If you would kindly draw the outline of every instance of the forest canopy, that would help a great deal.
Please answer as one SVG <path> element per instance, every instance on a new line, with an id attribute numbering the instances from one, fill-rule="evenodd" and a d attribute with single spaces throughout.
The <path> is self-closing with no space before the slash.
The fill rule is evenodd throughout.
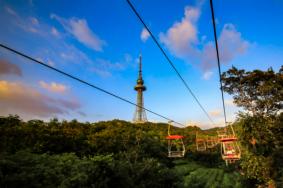
<path id="1" fill-rule="evenodd" d="M 152 187 L 232 187 L 283 186 L 283 138 L 282 123 L 283 117 L 282 112 L 283 82 L 282 67 L 277 73 L 270 69 L 263 71 L 251 71 L 239 70 L 234 67 L 222 74 L 224 91 L 233 96 L 235 104 L 243 108 L 233 125 L 237 133 L 242 153 L 242 159 L 227 167 L 221 158 L 219 146 L 200 152 L 196 152 L 195 139 L 196 133 L 216 136 L 218 128 L 203 130 L 195 126 L 183 128 L 173 127 L 171 132 L 185 136 L 184 140 L 187 152 L 183 159 L 171 159 L 167 157 L 167 123 L 153 123 L 135 124 L 126 121 L 116 120 L 92 123 L 83 123 L 76 120 L 69 121 L 52 119 L 48 122 L 36 119 L 24 122 L 18 115 L 12 115 L 0 118 L 0 187 L 7 187 Z"/>

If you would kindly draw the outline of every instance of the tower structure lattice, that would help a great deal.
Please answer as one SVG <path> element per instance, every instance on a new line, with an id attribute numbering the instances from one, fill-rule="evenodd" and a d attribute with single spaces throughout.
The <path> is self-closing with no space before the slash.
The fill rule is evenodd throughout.
<path id="1" fill-rule="evenodd" d="M 142 78 L 142 57 L 140 54 L 139 59 L 139 72 L 136 86 L 134 88 L 137 92 L 137 104 L 135 112 L 133 121 L 136 123 L 142 123 L 147 122 L 147 120 L 146 113 L 144 109 L 144 105 L 143 92 L 146 91 L 146 87 L 144 86 L 144 82 Z"/>

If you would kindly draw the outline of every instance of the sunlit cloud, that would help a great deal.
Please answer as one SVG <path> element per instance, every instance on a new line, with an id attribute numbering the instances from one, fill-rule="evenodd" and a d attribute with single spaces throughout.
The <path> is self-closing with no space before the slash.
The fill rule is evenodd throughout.
<path id="1" fill-rule="evenodd" d="M 60 35 L 58 30 L 54 27 L 52 27 L 51 30 L 51 34 L 57 37 Z"/>
<path id="2" fill-rule="evenodd" d="M 62 63 L 85 64 L 87 70 L 95 73 L 101 77 L 107 77 L 112 76 L 112 71 L 120 71 L 124 70 L 131 64 L 132 58 L 130 54 L 125 54 L 125 58 L 117 60 L 105 60 L 101 58 L 92 58 L 86 53 L 73 44 L 70 44 L 67 39 L 70 35 L 65 35 L 54 26 L 39 20 L 39 19 L 34 16 L 24 16 L 19 14 L 14 10 L 8 7 L 6 8 L 6 12 L 8 12 L 10 16 L 11 22 L 15 26 L 27 32 L 34 34 L 36 40 L 41 42 L 41 43 L 44 48 L 35 49 L 34 52 L 38 58 L 37 59 L 51 66 L 58 65 Z M 79 41 L 85 45 L 97 51 L 101 51 L 106 43 L 93 33 L 87 24 L 86 20 L 75 18 L 65 19 L 54 14 L 53 13 L 50 17 L 57 20 L 62 25 L 65 30 Z"/>
<path id="3" fill-rule="evenodd" d="M 225 24 L 220 34 L 220 36 L 218 40 L 219 52 L 220 59 L 221 63 L 226 64 L 228 63 L 238 56 L 244 54 L 247 50 L 249 46 L 249 42 L 247 40 L 243 39 L 241 34 L 240 32 L 236 30 L 235 26 L 232 24 Z M 201 54 L 201 65 L 202 69 L 206 71 L 209 70 L 217 65 L 216 60 L 216 55 L 215 46 L 213 42 L 208 42 L 204 47 Z"/>
<path id="4" fill-rule="evenodd" d="M 110 72 L 106 70 L 99 69 L 95 67 L 91 67 L 93 68 L 89 68 L 91 69 L 89 70 L 100 76 L 104 78 L 106 78 L 112 76 L 111 72 Z"/>
<path id="5" fill-rule="evenodd" d="M 55 65 L 55 64 L 52 60 L 48 60 L 47 63 L 48 65 L 54 67 Z"/>
<path id="6" fill-rule="evenodd" d="M 160 40 L 171 53 L 177 57 L 184 60 L 186 62 L 199 62 L 199 67 L 205 72 L 203 76 L 204 79 L 208 78 L 211 74 L 211 69 L 217 66 L 216 60 L 216 53 L 214 41 L 206 41 L 207 36 L 198 36 L 199 30 L 198 32 L 197 23 L 201 14 L 201 7 L 199 3 L 196 7 L 189 6 L 185 7 L 184 15 L 181 20 L 174 23 L 165 33 L 161 32 L 159 36 Z M 248 48 L 250 43 L 242 37 L 242 35 L 236 28 L 233 24 L 229 23 L 224 25 L 218 37 L 218 41 L 220 60 L 222 64 L 227 64 L 233 60 L 240 55 L 245 54 Z"/>
<path id="7" fill-rule="evenodd" d="M 81 105 L 76 101 L 72 100 L 72 101 L 61 99 L 55 99 L 50 97 L 45 94 L 41 93 L 34 88 L 19 82 L 11 82 L 4 80 L 0 80 L 0 103 L 1 105 L 0 112 L 2 115 L 15 114 L 33 117 L 33 116 L 44 117 L 49 117 L 62 114 L 67 114 L 72 111 L 75 111 L 79 109 Z"/>
<path id="8" fill-rule="evenodd" d="M 81 19 L 75 18 L 66 19 L 54 14 L 51 14 L 50 18 L 57 20 L 64 28 L 64 29 L 72 35 L 80 42 L 86 46 L 96 51 L 103 51 L 103 48 L 106 44 L 106 42 L 98 37 L 90 28 L 86 20 L 85 19 Z"/>
<path id="9" fill-rule="evenodd" d="M 143 42 L 146 42 L 150 35 L 146 28 L 143 28 L 141 33 L 140 37 Z"/>
<path id="10" fill-rule="evenodd" d="M 169 28 L 166 33 L 160 33 L 159 37 L 161 42 L 175 55 L 180 58 L 187 58 L 188 56 L 193 54 L 196 55 L 197 51 L 194 47 L 194 45 L 198 43 L 197 30 L 196 24 L 200 16 L 201 12 L 199 7 L 197 7 L 187 6 L 186 8 L 185 6 L 184 17 L 180 20 L 182 21 L 175 22 L 172 27 Z"/>
<path id="11" fill-rule="evenodd" d="M 25 17 L 19 14 L 13 9 L 10 7 L 6 6 L 5 9 L 5 10 L 9 15 L 13 17 L 12 22 L 10 22 L 23 30 L 27 32 L 41 34 L 39 35 L 44 35 L 45 33 L 45 29 L 40 25 L 39 20 L 35 17 Z"/>
<path id="12" fill-rule="evenodd" d="M 39 23 L 38 19 L 34 17 L 30 17 L 31 23 L 34 25 L 39 25 Z"/>
<path id="13" fill-rule="evenodd" d="M 105 78 L 109 77 L 113 75 L 112 72 L 123 71 L 130 67 L 135 67 L 135 64 L 133 63 L 133 59 L 131 55 L 127 53 L 125 53 L 123 57 L 120 60 L 116 61 L 111 61 L 107 59 L 99 58 L 95 59 L 94 62 L 94 66 L 91 67 L 90 70 L 91 71 L 100 76 Z"/>
<path id="14" fill-rule="evenodd" d="M 206 71 L 205 73 L 204 71 L 203 78 L 204 80 L 208 80 L 213 76 L 213 72 L 211 71 Z"/>
<path id="15" fill-rule="evenodd" d="M 116 70 L 120 70 L 125 68 L 123 63 L 119 62 L 111 62 L 111 61 L 99 58 L 95 60 L 96 64 L 100 65 L 103 69 L 110 70 L 112 69 Z"/>
<path id="16" fill-rule="evenodd" d="M 22 76 L 22 72 L 20 68 L 15 64 L 13 64 L 7 61 L 8 60 L 0 59 L 0 75 L 2 75 L 13 74 L 18 76 Z"/>
<path id="17" fill-rule="evenodd" d="M 57 83 L 55 82 L 47 83 L 43 81 L 39 81 L 39 85 L 43 88 L 51 92 L 60 93 L 62 93 L 66 92 L 66 91 L 68 87 L 62 84 Z"/>
<path id="18" fill-rule="evenodd" d="M 209 114 L 214 117 L 216 117 L 220 116 L 222 111 L 219 109 L 215 109 L 211 111 L 210 110 Z"/>
<path id="19" fill-rule="evenodd" d="M 6 6 L 4 7 L 6 8 L 4 8 L 6 12 L 13 16 L 17 16 L 17 15 L 16 11 L 11 8 L 12 7 Z"/>

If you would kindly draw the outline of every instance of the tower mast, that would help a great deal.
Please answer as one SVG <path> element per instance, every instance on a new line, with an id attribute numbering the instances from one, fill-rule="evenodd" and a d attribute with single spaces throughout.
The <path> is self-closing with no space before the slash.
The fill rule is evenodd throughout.
<path id="1" fill-rule="evenodd" d="M 142 123 L 147 122 L 146 112 L 145 111 L 143 107 L 144 107 L 143 91 L 147 90 L 146 89 L 145 85 L 144 87 L 144 82 L 142 78 L 142 57 L 140 54 L 139 59 L 139 72 L 136 86 L 134 88 L 137 92 L 137 104 L 135 112 L 133 121 L 136 123 Z"/>

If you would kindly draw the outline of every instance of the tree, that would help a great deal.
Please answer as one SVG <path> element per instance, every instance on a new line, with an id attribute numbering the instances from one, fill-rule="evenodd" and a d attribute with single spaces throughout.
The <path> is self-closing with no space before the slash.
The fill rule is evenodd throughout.
<path id="1" fill-rule="evenodd" d="M 222 74 L 223 86 L 224 91 L 232 95 L 236 105 L 244 108 L 244 112 L 239 113 L 238 119 L 236 123 L 234 123 L 240 127 L 240 140 L 242 145 L 243 155 L 241 165 L 243 171 L 248 178 L 256 180 L 258 184 L 271 186 L 276 179 L 278 186 L 279 184 L 278 179 L 282 181 L 283 173 L 283 166 L 277 166 L 283 163 L 280 161 L 282 149 L 282 112 L 283 90 L 283 65 L 276 74 L 270 67 L 267 71 L 256 70 L 252 71 L 239 70 L 234 67 Z"/>
<path id="2" fill-rule="evenodd" d="M 266 71 L 255 70 L 251 72 L 250 71 L 240 70 L 234 67 L 227 71 L 222 74 L 223 87 L 224 91 L 232 95 L 233 95 L 234 101 L 237 105 L 252 113 L 254 115 L 260 114 L 261 116 L 266 115 L 276 115 L 279 111 L 282 105 L 283 97 L 283 65 L 277 74 L 270 68 Z"/>

